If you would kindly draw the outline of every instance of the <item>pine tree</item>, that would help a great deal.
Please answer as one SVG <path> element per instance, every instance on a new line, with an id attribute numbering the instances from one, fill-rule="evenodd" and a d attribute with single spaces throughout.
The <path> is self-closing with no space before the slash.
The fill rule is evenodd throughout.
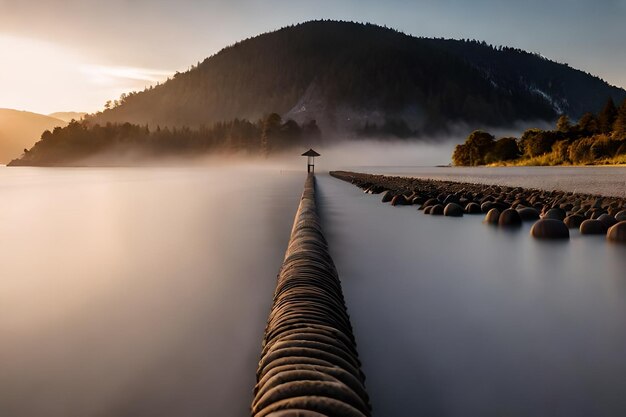
<path id="1" fill-rule="evenodd" d="M 271 149 L 271 137 L 275 132 L 279 130 L 282 123 L 282 118 L 276 113 L 272 113 L 263 120 L 261 139 L 261 150 L 262 154 L 266 156 L 270 153 Z"/>
<path id="2" fill-rule="evenodd" d="M 598 124 L 595 115 L 592 113 L 588 112 L 583 114 L 579 120 L 578 124 L 578 128 L 581 133 L 585 135 L 592 135 L 598 133 Z"/>
<path id="3" fill-rule="evenodd" d="M 602 110 L 598 115 L 598 126 L 601 133 L 607 134 L 611 132 L 617 115 L 617 109 L 612 99 L 610 97 Z"/>
<path id="4" fill-rule="evenodd" d="M 618 111 L 613 127 L 613 135 L 615 139 L 626 139 L 626 98 L 622 103 Z"/>

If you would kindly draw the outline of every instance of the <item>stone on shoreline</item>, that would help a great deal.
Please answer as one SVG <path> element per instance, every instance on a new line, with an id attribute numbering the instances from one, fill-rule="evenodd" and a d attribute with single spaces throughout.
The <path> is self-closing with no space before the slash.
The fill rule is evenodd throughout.
<path id="1" fill-rule="evenodd" d="M 547 219 L 553 219 L 563 221 L 566 216 L 566 211 L 560 208 L 552 208 L 545 212 L 545 213 L 542 217 L 542 218 Z"/>
<path id="2" fill-rule="evenodd" d="M 393 206 L 402 205 L 408 205 L 408 202 L 405 196 L 401 194 L 394 196 L 391 201 L 391 205 Z"/>
<path id="3" fill-rule="evenodd" d="M 510 208 L 505 210 L 501 213 L 499 217 L 498 224 L 501 227 L 517 227 L 522 225 L 522 220 L 519 214 L 516 210 Z"/>
<path id="4" fill-rule="evenodd" d="M 500 211 L 496 208 L 492 208 L 487 214 L 484 220 L 484 223 L 490 224 L 497 225 L 499 220 L 500 215 Z"/>
<path id="5" fill-rule="evenodd" d="M 474 202 L 471 202 L 467 204 L 465 208 L 465 212 L 468 214 L 481 214 L 482 212 L 480 207 L 481 206 Z"/>
<path id="6" fill-rule="evenodd" d="M 517 209 L 517 210 L 520 216 L 523 221 L 538 220 L 540 217 L 539 213 L 535 208 L 529 207 L 524 207 Z"/>
<path id="7" fill-rule="evenodd" d="M 606 234 L 609 227 L 613 228 L 626 220 L 626 199 L 622 197 L 602 196 L 578 193 L 491 185 L 429 179 L 366 174 L 342 171 L 332 171 L 332 176 L 351 183 L 369 193 L 382 193 L 382 202 L 390 202 L 397 196 L 395 204 L 419 204 L 419 210 L 436 215 L 443 215 L 448 202 L 462 207 L 465 214 L 485 213 L 485 223 L 499 224 L 501 216 L 503 225 L 517 225 L 516 215 L 519 219 L 528 220 L 536 217 L 536 213 L 541 213 L 544 220 L 563 220 L 563 225 L 569 228 L 579 227 L 581 234 Z M 552 227 L 552 221 L 546 226 L 541 223 L 536 227 L 539 234 L 540 227 Z M 619 232 L 613 232 L 612 236 L 619 236 L 625 226 L 620 225 Z M 450 212 L 459 210 L 454 207 Z"/>
<path id="8" fill-rule="evenodd" d="M 492 201 L 486 201 L 482 203 L 480 207 L 482 212 L 483 213 L 487 213 L 493 208 L 494 204 Z"/>
<path id="9" fill-rule="evenodd" d="M 390 202 L 393 198 L 394 197 L 393 193 L 389 190 L 388 190 L 383 193 L 381 201 L 384 203 Z"/>
<path id="10" fill-rule="evenodd" d="M 569 230 L 565 223 L 561 221 L 556 219 L 545 218 L 537 221 L 532 227 L 530 233 L 534 238 L 543 239 L 570 239 Z"/>
<path id="11" fill-rule="evenodd" d="M 446 205 L 443 212 L 444 216 L 455 217 L 462 217 L 464 211 L 462 207 L 455 203 L 451 202 Z"/>
<path id="12" fill-rule="evenodd" d="M 598 217 L 598 220 L 602 221 L 607 227 L 607 229 L 619 222 L 612 216 L 608 214 L 602 214 L 602 215 Z"/>
<path id="13" fill-rule="evenodd" d="M 443 205 L 439 204 L 435 204 L 437 205 L 432 206 L 430 210 L 430 214 L 433 215 L 443 215 L 444 213 L 444 209 Z"/>
<path id="14" fill-rule="evenodd" d="M 565 225 L 569 228 L 579 228 L 581 223 L 585 220 L 585 217 L 581 216 L 582 215 L 572 214 L 574 215 L 567 216 L 564 220 Z"/>
<path id="15" fill-rule="evenodd" d="M 621 221 L 614 225 L 608 230 L 607 237 L 609 241 L 621 243 L 626 243 L 626 221 Z"/>
<path id="16" fill-rule="evenodd" d="M 438 204 L 438 200 L 433 198 L 429 198 L 431 199 L 426 200 L 420 208 L 420 209 L 424 209 L 427 207 L 431 207 L 437 204 Z"/>
<path id="17" fill-rule="evenodd" d="M 602 235 L 607 233 L 607 228 L 605 224 L 601 221 L 596 219 L 587 219 L 581 223 L 580 228 L 580 233 L 586 235 Z"/>

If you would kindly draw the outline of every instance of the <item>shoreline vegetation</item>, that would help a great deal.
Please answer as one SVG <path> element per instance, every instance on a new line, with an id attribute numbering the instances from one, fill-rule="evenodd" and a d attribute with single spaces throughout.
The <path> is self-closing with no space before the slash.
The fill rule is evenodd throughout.
<path id="1" fill-rule="evenodd" d="M 480 130 L 473 131 L 463 144 L 457 145 L 452 156 L 453 165 L 458 166 L 553 166 L 618 165 L 626 164 L 626 99 L 618 108 L 611 98 L 598 114 L 587 112 L 573 125 L 565 114 L 559 117 L 554 130 L 527 129 L 520 138 L 510 137 L 496 138 L 490 133 Z"/>
<path id="2" fill-rule="evenodd" d="M 514 229 L 520 227 L 524 221 L 532 221 L 531 236 L 540 239 L 569 239 L 571 229 L 578 229 L 581 235 L 605 235 L 608 241 L 626 243 L 626 198 L 604 196 L 555 190 L 551 191 L 520 187 L 514 187 L 406 177 L 380 175 L 342 171 L 331 171 L 330 175 L 363 189 L 365 193 L 382 195 L 381 201 L 396 206 L 416 205 L 423 214 L 453 217 L 462 217 L 466 215 L 485 215 L 484 223 L 503 228 Z"/>
<path id="3" fill-rule="evenodd" d="M 106 162 L 108 158 L 115 162 L 136 162 L 144 158 L 190 156 L 200 156 L 213 152 L 228 152 L 258 155 L 267 155 L 297 146 L 303 147 L 320 142 L 322 134 L 315 120 L 300 124 L 290 119 L 285 121 L 277 113 L 272 113 L 256 122 L 240 119 L 224 122 L 216 123 L 210 127 L 201 127 L 197 129 L 158 127 L 152 129 L 147 125 L 139 125 L 128 123 L 107 123 L 103 125 L 93 123 L 88 120 L 72 121 L 65 127 L 58 127 L 51 131 L 47 130 L 41 135 L 41 139 L 29 150 L 25 148 L 22 156 L 11 161 L 7 166 L 80 166 L 83 161 L 95 161 Z"/>

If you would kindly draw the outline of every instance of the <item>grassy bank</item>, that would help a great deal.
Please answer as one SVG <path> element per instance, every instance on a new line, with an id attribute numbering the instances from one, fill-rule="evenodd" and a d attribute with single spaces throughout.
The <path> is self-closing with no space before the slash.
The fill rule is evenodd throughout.
<path id="1" fill-rule="evenodd" d="M 496 167 L 533 166 L 611 166 L 622 165 L 626 166 L 626 155 L 620 155 L 610 158 L 601 159 L 596 161 L 585 163 L 571 163 L 570 161 L 564 160 L 555 152 L 528 158 L 519 159 L 504 161 L 499 161 L 485 166 Z"/>

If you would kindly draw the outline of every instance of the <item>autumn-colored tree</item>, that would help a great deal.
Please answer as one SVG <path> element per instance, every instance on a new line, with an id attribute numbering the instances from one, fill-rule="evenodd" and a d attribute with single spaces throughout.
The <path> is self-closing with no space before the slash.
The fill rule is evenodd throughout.
<path id="1" fill-rule="evenodd" d="M 470 134 L 464 144 L 456 146 L 453 156 L 453 161 L 455 165 L 464 165 L 475 166 L 485 164 L 485 157 L 493 148 L 495 144 L 495 140 L 494 136 L 486 132 L 480 130 L 476 130 Z"/>
<path id="2" fill-rule="evenodd" d="M 520 155 L 520 150 L 516 138 L 512 137 L 505 137 L 497 140 L 494 145 L 493 149 L 488 156 L 489 156 L 494 160 L 489 162 L 505 161 L 518 158 Z"/>
<path id="3" fill-rule="evenodd" d="M 454 165 L 459 166 L 469 166 L 470 164 L 469 152 L 467 150 L 467 146 L 464 144 L 460 144 L 455 147 L 452 157 L 452 161 Z"/>
<path id="4" fill-rule="evenodd" d="M 523 154 L 528 157 L 534 157 L 539 156 L 551 151 L 554 144 L 558 140 L 558 135 L 556 132 L 548 131 L 544 131 L 540 129 L 528 129 L 523 134 L 519 143 L 520 148 Z"/>
<path id="5" fill-rule="evenodd" d="M 570 131 L 571 127 L 571 125 L 569 117 L 565 114 L 564 114 L 559 117 L 559 118 L 556 125 L 557 131 L 564 133 L 566 133 Z"/>

